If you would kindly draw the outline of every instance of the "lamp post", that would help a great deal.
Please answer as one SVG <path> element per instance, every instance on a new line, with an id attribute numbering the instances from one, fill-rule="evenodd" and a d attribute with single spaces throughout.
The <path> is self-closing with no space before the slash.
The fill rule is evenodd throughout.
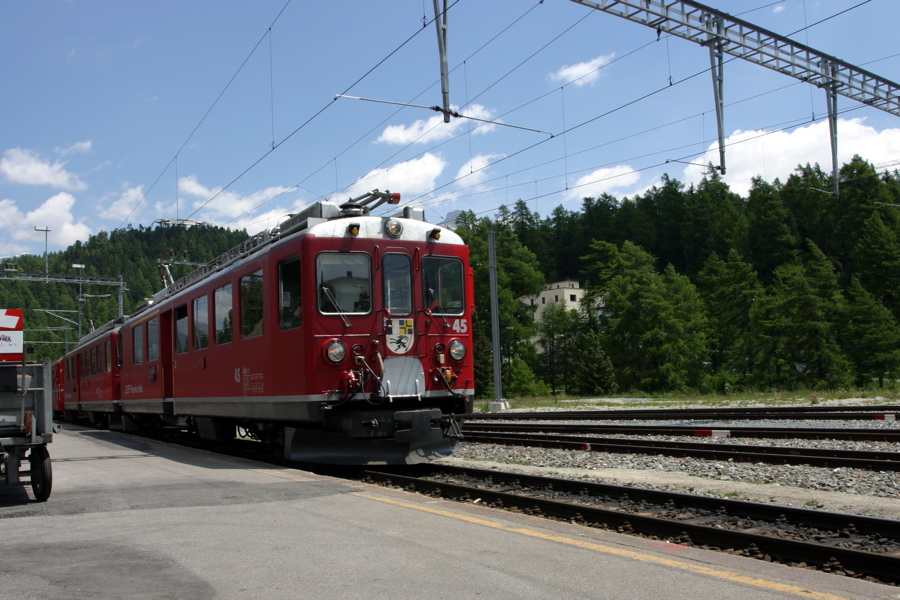
<path id="1" fill-rule="evenodd" d="M 45 259 L 45 275 L 49 276 L 49 266 L 48 243 L 48 235 L 50 228 L 48 227 L 40 228 L 35 225 L 34 230 L 38 232 L 45 232 L 45 251 L 44 255 Z"/>
<path id="2" fill-rule="evenodd" d="M 82 335 L 82 285 L 83 271 L 86 265 L 82 264 L 72 264 L 72 268 L 77 270 L 81 269 L 81 274 L 79 276 L 79 284 L 78 307 L 78 339 L 80 342 Z"/>

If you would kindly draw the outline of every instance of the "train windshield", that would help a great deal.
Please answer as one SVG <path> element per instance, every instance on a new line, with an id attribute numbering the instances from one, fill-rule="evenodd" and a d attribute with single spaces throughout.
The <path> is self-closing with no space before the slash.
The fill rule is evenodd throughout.
<path id="1" fill-rule="evenodd" d="M 404 254 L 386 254 L 383 260 L 382 267 L 384 283 L 384 307 L 388 309 L 391 315 L 408 315 L 412 310 L 411 280 L 410 257 Z"/>
<path id="2" fill-rule="evenodd" d="M 371 293 L 372 287 L 370 262 L 368 255 L 355 253 L 322 253 L 317 258 L 317 287 L 318 305 L 320 312 L 328 314 L 365 313 L 371 311 Z"/>
<path id="3" fill-rule="evenodd" d="M 463 269 L 462 262 L 458 259 L 453 258 L 428 256 L 423 258 L 422 264 L 423 280 L 423 294 L 424 308 L 430 309 L 433 314 L 462 315 L 464 310 L 464 300 Z"/>

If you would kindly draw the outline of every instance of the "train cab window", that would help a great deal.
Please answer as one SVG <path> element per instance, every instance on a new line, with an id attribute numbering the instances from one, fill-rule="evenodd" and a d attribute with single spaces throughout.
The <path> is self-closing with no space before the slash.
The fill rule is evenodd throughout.
<path id="1" fill-rule="evenodd" d="M 408 255 L 402 254 L 386 254 L 382 263 L 383 281 L 384 307 L 388 309 L 391 315 L 407 315 L 412 311 L 411 278 L 410 259 Z"/>
<path id="2" fill-rule="evenodd" d="M 105 372 L 108 373 L 111 371 L 111 342 L 106 340 L 105 345 Z"/>
<path id="3" fill-rule="evenodd" d="M 147 347 L 148 345 L 147 357 L 148 361 L 156 361 L 159 357 L 159 318 L 154 318 L 147 322 Z"/>
<path id="4" fill-rule="evenodd" d="M 133 361 L 135 365 L 140 364 L 144 362 L 143 324 L 135 326 L 132 330 L 133 338 Z"/>
<path id="5" fill-rule="evenodd" d="M 240 278 L 241 333 L 243 338 L 258 336 L 263 333 L 263 274 L 261 269 Z"/>
<path id="6" fill-rule="evenodd" d="M 175 353 L 183 353 L 187 352 L 189 343 L 188 332 L 188 314 L 187 305 L 181 305 L 174 308 L 175 330 Z"/>
<path id="7" fill-rule="evenodd" d="M 233 300 L 232 285 L 230 283 L 215 290 L 214 297 L 215 344 L 221 344 L 231 342 L 233 338 Z"/>
<path id="8" fill-rule="evenodd" d="M 294 328 L 301 325 L 302 310 L 300 280 L 300 262 L 299 257 L 293 257 L 279 263 L 279 287 L 280 309 L 280 329 L 287 329 Z"/>
<path id="9" fill-rule="evenodd" d="M 208 325 L 209 321 L 208 306 L 208 299 L 205 295 L 193 300 L 193 345 L 194 349 L 202 349 L 208 347 Z"/>
<path id="10" fill-rule="evenodd" d="M 462 262 L 456 258 L 427 256 L 423 258 L 422 264 L 424 308 L 429 308 L 434 314 L 457 315 L 462 315 L 464 311 L 464 283 Z"/>
<path id="11" fill-rule="evenodd" d="M 359 313 L 368 313 L 371 309 L 371 268 L 368 255 L 355 253 L 322 253 L 317 258 L 317 273 L 318 307 L 320 312 L 328 314 Z"/>

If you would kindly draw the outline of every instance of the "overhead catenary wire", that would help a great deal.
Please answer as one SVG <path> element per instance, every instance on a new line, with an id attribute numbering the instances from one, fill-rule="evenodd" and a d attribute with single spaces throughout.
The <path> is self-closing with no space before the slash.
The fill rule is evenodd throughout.
<path id="1" fill-rule="evenodd" d="M 229 183 L 226 187 L 222 189 L 218 192 L 205 203 L 204 205 L 197 209 L 199 211 L 211 202 L 222 193 L 231 186 L 246 173 L 262 160 L 270 153 L 267 152 L 266 154 L 261 157 L 237 177 Z M 307 122 L 303 124 L 298 128 L 293 131 L 290 135 L 286 137 L 277 144 L 272 143 L 276 147 L 281 144 L 283 143 L 293 135 L 299 131 L 304 125 L 310 121 L 307 121 Z M 571 131 L 577 127 L 582 126 L 591 121 L 587 121 L 568 129 L 564 127 L 564 131 Z M 496 81 L 490 86 L 480 93 L 482 93 L 483 94 L 486 90 L 500 82 L 503 78 L 502 77 Z M 477 95 L 473 99 L 468 101 L 467 104 L 469 104 L 473 101 L 479 96 Z M 531 147 L 524 149 L 517 152 L 514 154 L 519 154 L 523 151 L 527 150 Z M 600 118 L 605 115 L 610 113 L 606 113 L 603 115 L 599 115 L 594 119 Z M 275 196 L 275 197 L 279 197 L 285 193 L 287 192 L 282 192 L 282 193 Z M 321 110 L 320 112 L 313 116 L 314 119 L 319 114 L 321 114 Z M 496 161 L 495 163 L 491 163 L 491 167 L 492 166 L 496 164 Z M 271 198 L 270 200 L 266 201 L 266 203 L 271 202 Z M 564 153 L 568 156 L 568 151 Z M 635 101 L 638 101 L 643 98 L 640 98 Z M 196 210 L 191 216 L 197 212 Z M 335 161 L 337 160 L 335 159 L 331 159 Z M 333 161 L 329 161 L 330 164 Z M 272 149 L 275 150 L 274 146 Z M 330 106 L 330 104 L 325 107 Z M 574 154 L 572 155 L 576 154 L 578 153 L 572 153 Z M 422 194 L 424 195 L 422 196 L 426 195 L 428 194 Z M 291 188 L 289 189 L 293 189 L 295 188 Z M 441 188 L 437 188 L 435 189 L 439 189 Z M 387 58 L 383 59 L 386 60 Z M 374 66 L 373 69 L 375 68 Z M 359 79 L 357 82 L 358 83 Z M 614 109 L 617 110 L 619 109 Z"/>

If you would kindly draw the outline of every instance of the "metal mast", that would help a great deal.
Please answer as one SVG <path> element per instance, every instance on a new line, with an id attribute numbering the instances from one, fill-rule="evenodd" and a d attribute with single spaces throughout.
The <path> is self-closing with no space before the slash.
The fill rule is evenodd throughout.
<path id="1" fill-rule="evenodd" d="M 900 85 L 829 55 L 692 0 L 570 0 L 574 2 L 653 28 L 659 33 L 665 32 L 710 48 L 718 119 L 721 163 L 720 168 L 724 173 L 723 125 L 721 98 L 721 59 L 717 64 L 715 54 L 720 52 L 752 62 L 824 89 L 827 93 L 834 175 L 835 195 L 837 195 L 838 166 L 837 161 L 837 98 L 838 94 L 900 117 Z"/>

